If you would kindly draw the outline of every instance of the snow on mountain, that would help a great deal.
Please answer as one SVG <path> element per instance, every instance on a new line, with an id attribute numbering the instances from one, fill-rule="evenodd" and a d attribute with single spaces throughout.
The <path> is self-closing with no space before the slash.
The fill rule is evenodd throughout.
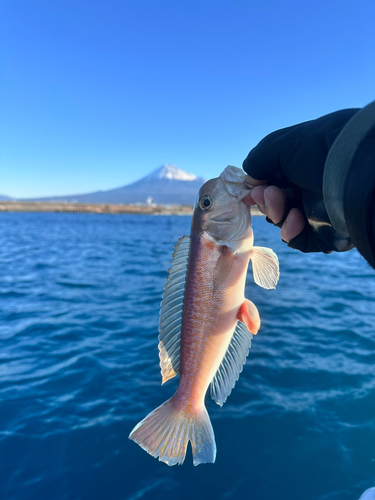
<path id="1" fill-rule="evenodd" d="M 165 179 L 185 181 L 193 181 L 197 179 L 197 176 L 186 172 L 171 164 L 165 164 L 163 165 L 144 177 L 143 180 L 147 181 L 154 179 Z"/>

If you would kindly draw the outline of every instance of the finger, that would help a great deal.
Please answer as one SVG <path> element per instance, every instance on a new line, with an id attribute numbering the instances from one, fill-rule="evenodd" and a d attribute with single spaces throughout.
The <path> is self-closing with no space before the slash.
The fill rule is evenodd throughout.
<path id="1" fill-rule="evenodd" d="M 284 217 L 285 213 L 286 201 L 286 196 L 284 192 L 275 186 L 270 186 L 260 185 L 253 188 L 251 192 L 251 196 L 253 201 L 258 205 L 259 210 L 267 216 L 274 224 L 278 224 Z"/>
<path id="2" fill-rule="evenodd" d="M 242 200 L 245 204 L 249 206 L 256 205 L 256 203 L 253 199 L 251 195 L 251 193 L 249 194 L 244 198 Z"/>
<path id="3" fill-rule="evenodd" d="M 266 184 L 266 181 L 258 180 L 251 177 L 247 175 L 244 181 L 248 186 L 252 188 L 259 185 L 263 185 Z M 247 205 L 255 205 L 258 203 L 253 199 L 252 194 L 252 190 L 251 193 L 241 200 Z"/>
<path id="4" fill-rule="evenodd" d="M 286 203 L 286 196 L 284 192 L 275 186 L 269 186 L 264 190 L 265 212 L 267 216 L 271 219 L 274 224 L 278 224 L 283 218 L 285 213 Z"/>
<path id="5" fill-rule="evenodd" d="M 248 175 L 247 174 L 244 182 L 250 186 L 251 187 L 253 187 L 259 185 L 266 184 L 267 181 L 266 180 L 262 180 L 256 179 Z"/>
<path id="6" fill-rule="evenodd" d="M 267 215 L 266 212 L 265 203 L 264 192 L 267 187 L 266 185 L 260 185 L 254 187 L 251 192 L 251 196 L 254 202 L 262 213 Z"/>
<path id="7" fill-rule="evenodd" d="M 304 218 L 300 210 L 296 208 L 292 208 L 289 213 L 286 220 L 282 226 L 280 233 L 281 238 L 288 243 L 294 238 L 299 235 L 304 228 L 305 222 Z"/>

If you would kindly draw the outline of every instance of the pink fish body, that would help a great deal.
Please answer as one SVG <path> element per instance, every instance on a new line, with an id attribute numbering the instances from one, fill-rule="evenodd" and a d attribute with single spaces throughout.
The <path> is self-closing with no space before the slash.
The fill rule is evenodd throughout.
<path id="1" fill-rule="evenodd" d="M 129 437 L 153 456 L 170 465 L 181 464 L 184 460 L 189 440 L 192 447 L 194 465 L 215 461 L 216 448 L 213 430 L 204 402 L 209 385 L 212 398 L 222 407 L 233 388 L 243 368 L 251 343 L 252 336 L 257 333 L 260 325 L 259 314 L 255 305 L 244 297 L 244 291 L 248 265 L 251 258 L 255 282 L 265 288 L 275 288 L 279 274 L 277 257 L 269 248 L 253 247 L 250 208 L 241 201 L 249 192 L 249 187 L 244 183 L 245 175 L 241 170 L 234 167 L 227 167 L 220 176 L 205 183 L 200 189 L 192 220 L 191 236 L 181 238 L 175 248 L 161 307 L 159 331 L 159 356 L 163 383 L 180 373 L 179 385 L 173 397 L 152 412 L 135 427 Z"/>

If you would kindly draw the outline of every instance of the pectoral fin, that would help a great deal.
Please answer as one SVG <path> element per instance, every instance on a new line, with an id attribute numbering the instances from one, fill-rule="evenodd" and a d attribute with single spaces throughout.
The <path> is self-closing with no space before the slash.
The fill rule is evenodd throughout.
<path id="1" fill-rule="evenodd" d="M 263 247 L 253 247 L 251 257 L 254 279 L 255 283 L 266 289 L 275 289 L 279 278 L 279 265 L 277 256 L 271 249 Z"/>

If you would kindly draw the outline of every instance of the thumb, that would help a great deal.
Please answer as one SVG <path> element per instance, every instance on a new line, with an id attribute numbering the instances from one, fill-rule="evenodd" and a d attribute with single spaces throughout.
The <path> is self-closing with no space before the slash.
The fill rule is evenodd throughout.
<path id="1" fill-rule="evenodd" d="M 263 180 L 259 180 L 252 177 L 248 175 L 246 175 L 246 177 L 244 181 L 250 188 L 252 188 L 259 185 L 263 185 L 267 183 L 267 179 Z"/>

